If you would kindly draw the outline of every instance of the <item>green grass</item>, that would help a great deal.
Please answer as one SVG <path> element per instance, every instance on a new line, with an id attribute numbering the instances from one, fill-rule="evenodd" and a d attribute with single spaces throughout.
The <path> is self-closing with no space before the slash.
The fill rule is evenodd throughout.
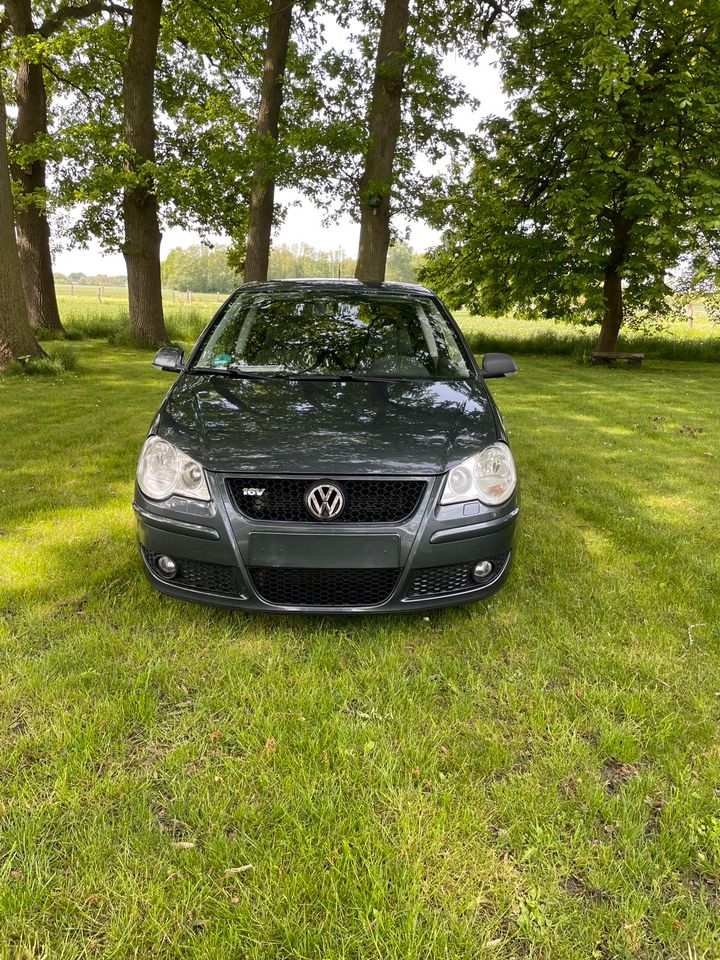
<path id="1" fill-rule="evenodd" d="M 150 418 L 172 379 L 151 369 L 147 353 L 89 341 L 70 345 L 81 361 L 77 373 L 0 380 L 0 958 L 202 958 L 206 960 L 492 958 L 695 960 L 720 956 L 720 758 L 717 733 L 720 716 L 719 373 L 716 364 L 649 362 L 638 370 L 586 368 L 568 359 L 526 358 L 517 377 L 493 384 L 513 441 L 522 483 L 522 521 L 513 576 L 490 602 L 430 614 L 358 619 L 248 615 L 181 603 L 155 594 L 144 581 L 135 547 L 131 503 L 134 462 Z"/>
<path id="2" fill-rule="evenodd" d="M 97 287 L 76 285 L 73 294 L 69 285 L 57 285 L 58 303 L 62 320 L 70 340 L 82 340 L 90 338 L 102 338 L 119 345 L 129 345 L 128 305 L 127 290 L 123 288 L 105 287 L 101 302 L 97 296 Z M 167 331 L 171 340 L 193 342 L 227 295 L 194 293 L 190 301 L 185 294 L 163 290 L 163 302 Z"/>
<path id="3" fill-rule="evenodd" d="M 65 373 L 77 372 L 80 366 L 77 352 L 70 345 L 62 343 L 51 343 L 45 345 L 45 355 L 40 357 L 27 357 L 10 365 L 5 371 L 5 376 L 61 376 Z"/>
<path id="4" fill-rule="evenodd" d="M 524 320 L 508 316 L 498 318 L 486 317 L 474 317 L 465 311 L 456 311 L 456 317 L 474 349 L 480 353 L 491 351 L 502 351 L 518 355 L 570 356 L 580 361 L 587 361 L 598 340 L 600 326 L 582 327 L 560 322 Z M 653 359 L 694 360 L 705 362 L 720 362 L 720 328 L 697 309 L 692 328 L 685 322 L 676 322 L 654 330 L 624 328 L 618 342 L 618 350 L 640 352 Z"/>
<path id="5" fill-rule="evenodd" d="M 521 320 L 510 316 L 500 318 L 474 317 L 464 311 L 457 311 L 456 316 L 474 349 L 480 353 L 496 350 L 518 355 L 568 356 L 581 361 L 587 360 L 597 341 L 599 327 L 586 328 L 560 323 Z M 70 285 L 57 285 L 60 312 L 70 340 L 102 338 L 115 345 L 130 345 L 127 296 L 126 289 L 106 287 L 101 303 L 97 297 L 97 287 L 76 286 L 72 295 Z M 654 332 L 626 329 L 620 338 L 618 349 L 643 352 L 648 358 L 720 362 L 720 327 L 710 322 L 698 306 L 693 326 L 689 328 L 685 322 L 677 322 Z M 163 303 L 169 339 L 187 344 L 193 343 L 226 294 L 193 294 L 191 303 L 185 294 L 165 290 Z"/>

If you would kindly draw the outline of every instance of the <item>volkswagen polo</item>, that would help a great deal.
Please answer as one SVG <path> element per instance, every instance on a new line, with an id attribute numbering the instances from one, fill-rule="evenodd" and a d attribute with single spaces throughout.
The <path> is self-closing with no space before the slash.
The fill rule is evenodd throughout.
<path id="1" fill-rule="evenodd" d="M 179 598 L 243 609 L 349 613 L 401 611 L 445 606 L 487 597 L 501 586 L 509 571 L 518 510 L 515 466 L 503 425 L 485 380 L 516 372 L 514 362 L 505 354 L 486 354 L 480 367 L 451 315 L 430 289 L 417 285 L 330 280 L 245 283 L 229 297 L 202 333 L 185 362 L 180 347 L 163 347 L 154 358 L 155 367 L 179 374 L 153 420 L 138 461 L 134 503 L 141 556 L 149 580 L 158 590 Z"/>

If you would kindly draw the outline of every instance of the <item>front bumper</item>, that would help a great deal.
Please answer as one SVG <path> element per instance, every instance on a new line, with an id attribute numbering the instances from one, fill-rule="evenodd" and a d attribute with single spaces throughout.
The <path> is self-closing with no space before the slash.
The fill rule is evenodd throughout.
<path id="1" fill-rule="evenodd" d="M 250 520 L 236 509 L 220 476 L 208 475 L 215 514 L 202 517 L 183 511 L 181 502 L 172 506 L 147 500 L 136 487 L 134 505 L 141 554 L 148 579 L 157 590 L 178 598 L 236 609 L 317 613 L 384 613 L 436 608 L 482 599 L 496 592 L 508 576 L 519 509 L 515 498 L 499 508 L 451 506 L 437 507 L 443 477 L 431 478 L 415 515 L 401 523 L 316 524 Z M 163 554 L 176 560 L 179 570 L 173 580 L 161 575 L 156 559 Z M 472 577 L 473 567 L 484 559 L 494 564 L 490 574 L 478 584 Z"/>

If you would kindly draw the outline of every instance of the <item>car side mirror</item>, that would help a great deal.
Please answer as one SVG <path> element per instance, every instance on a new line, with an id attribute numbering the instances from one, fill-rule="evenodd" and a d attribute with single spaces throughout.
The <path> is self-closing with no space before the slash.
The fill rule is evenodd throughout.
<path id="1" fill-rule="evenodd" d="M 183 368 L 182 364 L 184 351 L 180 346 L 170 345 L 159 349 L 152 362 L 154 367 L 161 370 L 173 372 L 180 372 Z"/>
<path id="2" fill-rule="evenodd" d="M 494 352 L 484 353 L 481 369 L 482 376 L 485 378 L 497 378 L 512 375 L 517 373 L 517 367 L 513 359 L 507 353 Z"/>

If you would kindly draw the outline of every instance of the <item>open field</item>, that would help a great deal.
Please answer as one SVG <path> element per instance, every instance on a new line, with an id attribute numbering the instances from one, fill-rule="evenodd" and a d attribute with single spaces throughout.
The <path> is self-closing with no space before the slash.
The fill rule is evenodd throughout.
<path id="1" fill-rule="evenodd" d="M 121 341 L 127 338 L 128 312 L 127 289 L 105 286 L 101 301 L 97 297 L 98 286 L 75 285 L 73 294 L 69 284 L 58 284 L 56 288 L 61 318 L 72 340 L 88 337 L 108 337 Z M 163 290 L 163 303 L 167 327 L 171 338 L 186 341 L 193 341 L 227 295 L 194 293 L 190 301 L 185 293 Z"/>
<path id="2" fill-rule="evenodd" d="M 600 327 L 585 328 L 563 323 L 530 321 L 509 317 L 474 317 L 465 311 L 456 311 L 456 318 L 477 351 L 502 350 L 520 355 L 535 354 L 571 356 L 578 359 L 586 358 L 596 343 Z M 71 339 L 106 337 L 120 344 L 128 342 L 127 291 L 123 288 L 105 287 L 102 302 L 98 302 L 97 287 L 76 285 L 72 295 L 70 285 L 57 285 L 61 316 Z M 710 322 L 698 306 L 692 328 L 682 321 L 654 332 L 626 330 L 621 337 L 619 348 L 643 351 L 648 357 L 710 361 L 720 361 L 720 326 Z M 166 323 L 171 340 L 192 343 L 225 298 L 225 294 L 193 294 L 190 302 L 185 294 L 165 290 L 163 294 Z"/>
<path id="3" fill-rule="evenodd" d="M 597 342 L 600 326 L 583 327 L 560 322 L 527 320 L 506 316 L 497 318 L 472 316 L 465 311 L 456 311 L 455 316 L 476 351 L 500 350 L 521 355 L 542 355 L 571 356 L 580 360 L 587 360 Z M 684 321 L 672 323 L 654 330 L 623 328 L 619 339 L 618 349 L 644 353 L 649 358 L 720 361 L 720 325 L 711 322 L 700 310 L 696 310 L 692 328 Z"/>
<path id="4" fill-rule="evenodd" d="M 518 378 L 493 382 L 514 447 L 522 483 L 522 522 L 514 571 L 506 588 L 489 602 L 432 614 L 359 619 L 246 615 L 180 603 L 153 593 L 141 574 L 130 507 L 134 461 L 152 415 L 171 379 L 149 367 L 150 354 L 89 340 L 64 346 L 80 357 L 79 371 L 59 378 L 0 376 L 0 958 L 4 960 L 110 958 L 237 960 L 416 960 L 488 958 L 695 960 L 720 957 L 720 577 L 718 467 L 720 456 L 720 368 L 715 364 L 655 361 L 635 370 L 587 368 L 567 358 L 523 358 Z"/>

